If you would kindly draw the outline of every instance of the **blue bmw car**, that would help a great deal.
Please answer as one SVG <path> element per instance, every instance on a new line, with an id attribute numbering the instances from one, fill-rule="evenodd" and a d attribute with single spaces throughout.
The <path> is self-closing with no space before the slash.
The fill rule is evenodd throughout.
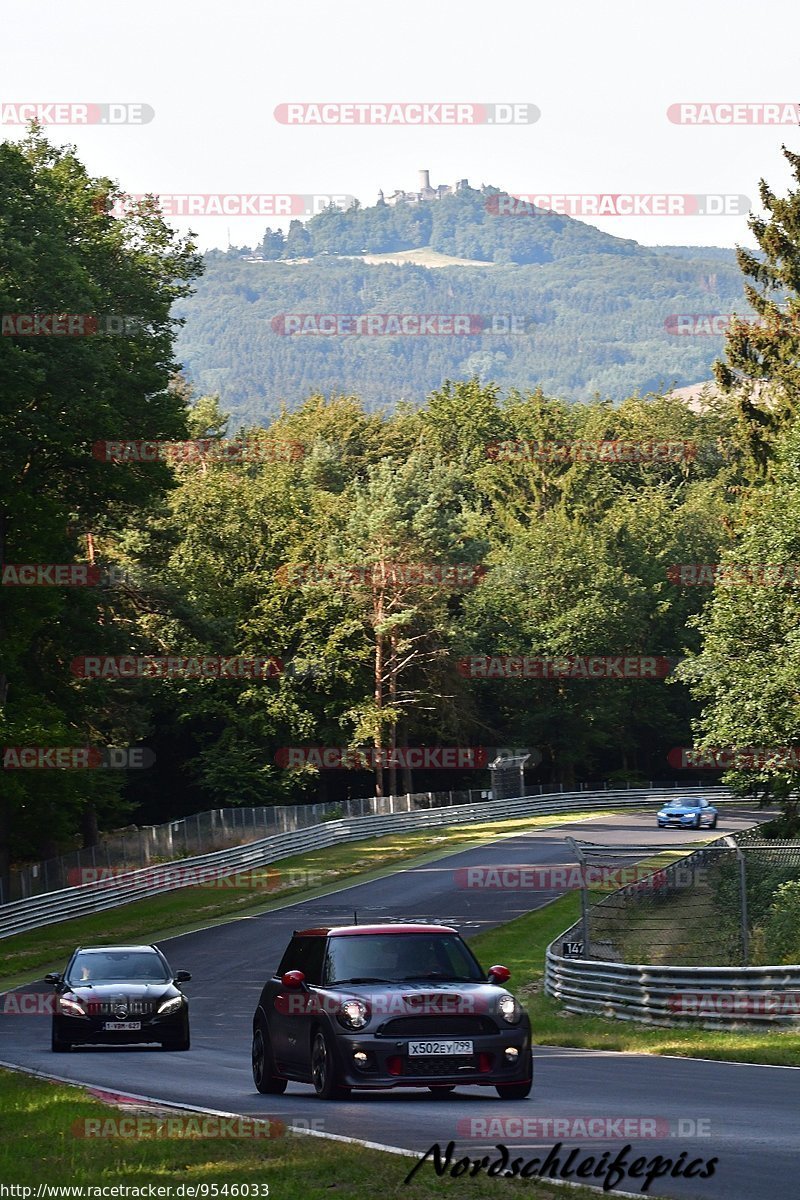
<path id="1" fill-rule="evenodd" d="M 675 827 L 699 829 L 703 824 L 712 829 L 717 827 L 718 811 L 707 799 L 699 797 L 685 797 L 672 799 L 657 812 L 657 827 Z"/>

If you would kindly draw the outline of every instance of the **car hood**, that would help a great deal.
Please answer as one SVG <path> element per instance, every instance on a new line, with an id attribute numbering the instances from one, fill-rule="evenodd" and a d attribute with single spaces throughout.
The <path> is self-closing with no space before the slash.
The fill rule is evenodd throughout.
<path id="1" fill-rule="evenodd" d="M 505 988 L 482 981 L 466 982 L 426 980 L 348 985 L 334 988 L 319 989 L 328 996 L 341 998 L 356 997 L 375 1004 L 390 1000 L 400 1013 L 404 1011 L 410 1015 L 421 1012 L 476 1012 L 493 1010 L 500 997 L 511 994 Z"/>
<path id="2" fill-rule="evenodd" d="M 659 812 L 668 815 L 696 815 L 698 812 L 703 811 L 696 807 L 690 806 L 680 806 L 678 807 L 662 808 Z"/>
<path id="3" fill-rule="evenodd" d="M 183 994 L 171 983 L 114 982 L 89 986 L 85 985 L 65 985 L 63 990 L 75 995 L 83 1002 L 120 1000 L 155 1001 Z"/>

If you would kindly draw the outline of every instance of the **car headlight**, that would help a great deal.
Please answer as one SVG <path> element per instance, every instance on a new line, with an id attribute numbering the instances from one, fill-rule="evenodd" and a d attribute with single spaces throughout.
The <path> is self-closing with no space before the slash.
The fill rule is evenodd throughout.
<path id="1" fill-rule="evenodd" d="M 88 1015 L 82 1003 L 73 995 L 61 995 L 57 1001 L 57 1008 L 60 1013 L 70 1016 L 84 1017 Z"/>
<path id="2" fill-rule="evenodd" d="M 351 999 L 342 1004 L 336 1015 L 339 1022 L 347 1028 L 354 1029 L 361 1029 L 369 1022 L 369 1009 L 366 1003 L 359 999 Z"/>
<path id="3" fill-rule="evenodd" d="M 505 995 L 500 998 L 497 1005 L 497 1011 L 504 1021 L 510 1024 L 514 1024 L 519 1022 L 521 1015 L 521 1008 L 515 998 L 510 995 Z"/>
<path id="4" fill-rule="evenodd" d="M 167 1015 L 177 1011 L 184 1004 L 184 997 L 180 995 L 166 1000 L 157 1008 L 157 1015 Z"/>

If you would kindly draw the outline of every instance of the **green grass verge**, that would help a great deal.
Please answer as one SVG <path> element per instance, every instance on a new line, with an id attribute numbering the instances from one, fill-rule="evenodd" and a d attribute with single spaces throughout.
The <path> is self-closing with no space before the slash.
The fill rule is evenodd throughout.
<path id="1" fill-rule="evenodd" d="M 503 837 L 555 826 L 568 821 L 611 815 L 622 810 L 592 810 L 398 833 L 374 839 L 345 843 L 282 860 L 275 865 L 280 876 L 264 888 L 225 888 L 223 879 L 218 887 L 188 887 L 85 917 L 75 918 L 0 940 L 0 991 L 31 981 L 50 970 L 62 970 L 76 944 L 99 945 L 135 941 L 153 942 L 242 916 L 254 915 L 286 904 L 323 895 L 332 888 L 381 877 L 401 867 L 419 865 Z M 291 883 L 300 877 L 313 880 L 317 886 L 311 887 Z"/>
<path id="2" fill-rule="evenodd" d="M 691 1057 L 777 1065 L 800 1066 L 800 1029 L 743 1030 L 739 1031 L 654 1027 L 602 1017 L 589 1017 L 568 1013 L 543 992 L 544 960 L 547 945 L 577 920 L 580 914 L 580 899 L 578 893 L 571 893 L 534 912 L 469 939 L 471 946 L 484 966 L 502 962 L 513 971 L 511 987 L 527 1008 L 531 1018 L 535 1044 Z"/>
<path id="3" fill-rule="evenodd" d="M 261 1185 L 267 1184 L 273 1200 L 321 1200 L 335 1194 L 347 1200 L 368 1200 L 378 1189 L 383 1200 L 426 1200 L 445 1192 L 478 1200 L 497 1200 L 497 1182 L 483 1174 L 469 1179 L 438 1178 L 429 1164 L 420 1169 L 407 1186 L 403 1182 L 416 1160 L 303 1134 L 267 1138 L 149 1137 L 80 1137 L 73 1130 L 87 1119 L 114 1119 L 132 1114 L 103 1104 L 79 1088 L 0 1069 L 0 1181 L 35 1190 L 38 1183 L 82 1187 L 167 1185 L 175 1191 L 176 1186 L 229 1185 Z M 503 1180 L 503 1193 L 513 1197 L 533 1193 L 538 1200 L 594 1200 L 597 1194 L 584 1188 L 565 1190 L 536 1180 Z M 533 1156 L 533 1151 L 518 1152 L 526 1160 Z"/>

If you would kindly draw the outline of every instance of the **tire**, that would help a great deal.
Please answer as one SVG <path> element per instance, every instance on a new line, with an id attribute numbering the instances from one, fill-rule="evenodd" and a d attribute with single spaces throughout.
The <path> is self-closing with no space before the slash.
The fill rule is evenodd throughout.
<path id="1" fill-rule="evenodd" d="M 712 829 L 716 829 L 717 827 L 718 818 L 715 814 L 715 816 L 710 824 L 709 828 Z"/>
<path id="2" fill-rule="evenodd" d="M 699 813 L 695 820 L 693 828 L 697 830 L 701 829 L 701 817 Z"/>
<path id="3" fill-rule="evenodd" d="M 188 1027 L 184 1036 L 173 1039 L 165 1039 L 162 1043 L 162 1049 L 169 1051 L 188 1051 L 190 1048 L 190 1035 Z"/>
<path id="4" fill-rule="evenodd" d="M 252 1045 L 252 1070 L 254 1082 L 258 1092 L 262 1094 L 281 1094 L 285 1092 L 288 1080 L 278 1077 L 275 1073 L 274 1061 L 268 1034 L 263 1024 L 258 1024 L 254 1030 Z"/>
<path id="5" fill-rule="evenodd" d="M 523 1082 L 507 1084 L 495 1084 L 497 1093 L 501 1099 L 510 1100 L 521 1100 L 527 1098 L 532 1089 L 533 1083 L 533 1057 L 531 1053 L 529 1061 L 529 1079 Z"/>
<path id="6" fill-rule="evenodd" d="M 330 1035 L 322 1028 L 318 1028 L 314 1034 L 311 1050 L 311 1068 L 312 1080 L 317 1096 L 323 1100 L 343 1099 L 350 1095 L 350 1089 L 342 1086 L 338 1082 L 333 1044 Z"/>
<path id="7" fill-rule="evenodd" d="M 51 1050 L 55 1053 L 65 1053 L 70 1051 L 71 1047 L 71 1043 L 58 1038 L 54 1028 L 51 1034 Z"/>
<path id="8" fill-rule="evenodd" d="M 506 1100 L 521 1100 L 527 1098 L 531 1091 L 532 1087 L 532 1079 L 525 1082 L 510 1084 L 496 1085 L 496 1090 L 500 1098 Z"/>
<path id="9" fill-rule="evenodd" d="M 443 1098 L 449 1095 L 455 1091 L 455 1085 L 429 1085 L 428 1089 L 435 1098 Z"/>

